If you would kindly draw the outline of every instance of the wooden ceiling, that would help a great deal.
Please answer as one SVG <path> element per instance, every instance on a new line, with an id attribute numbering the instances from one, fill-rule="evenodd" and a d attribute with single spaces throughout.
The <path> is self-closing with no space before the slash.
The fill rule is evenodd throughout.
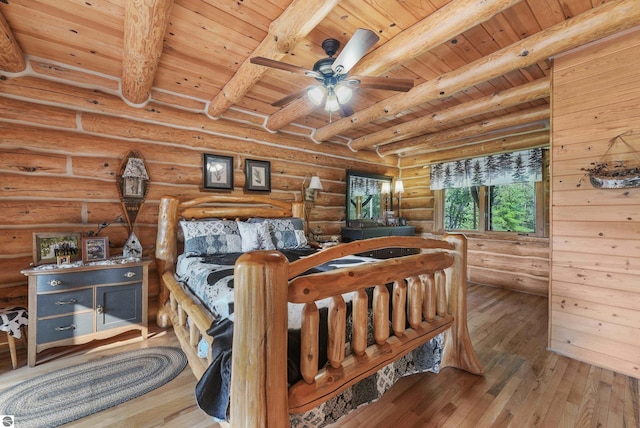
<path id="1" fill-rule="evenodd" d="M 377 149 L 379 153 L 404 155 L 454 149 L 482 140 L 526 133 L 533 142 L 548 139 L 549 99 L 549 76 L 553 55 L 640 24 L 640 0 L 631 0 L 245 0 L 0 0 L 0 70 L 9 76 L 32 75 L 58 79 L 119 94 L 127 103 L 143 107 L 149 99 L 205 112 L 213 117 L 243 118 L 262 121 L 269 130 L 312 133 L 315 140 L 345 141 L 354 150 Z M 377 76 L 413 79 L 415 87 L 407 93 L 358 88 L 350 104 L 355 113 L 345 119 L 316 108 L 303 96 L 280 108 L 270 104 L 315 82 L 311 77 L 251 64 L 249 59 L 258 55 L 310 69 L 316 61 L 326 56 L 320 45 L 325 38 L 337 38 L 343 47 L 358 27 L 374 30 L 381 39 L 354 67 L 349 75 Z"/>

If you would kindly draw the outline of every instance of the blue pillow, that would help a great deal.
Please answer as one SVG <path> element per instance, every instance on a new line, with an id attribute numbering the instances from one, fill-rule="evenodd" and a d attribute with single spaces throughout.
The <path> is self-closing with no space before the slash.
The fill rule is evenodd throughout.
<path id="1" fill-rule="evenodd" d="M 189 257 L 242 252 L 242 240 L 236 222 L 228 220 L 217 220 L 213 221 L 181 221 L 180 223 L 184 237 L 184 254 Z"/>

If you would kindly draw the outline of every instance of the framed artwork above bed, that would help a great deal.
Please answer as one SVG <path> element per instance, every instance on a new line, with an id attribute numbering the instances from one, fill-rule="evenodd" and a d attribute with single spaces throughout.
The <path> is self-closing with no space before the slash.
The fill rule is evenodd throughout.
<path id="1" fill-rule="evenodd" d="M 245 188 L 249 191 L 262 191 L 269 192 L 271 191 L 270 170 L 270 161 L 265 161 L 253 160 L 247 159 L 245 162 L 245 173 L 246 179 Z"/>
<path id="2" fill-rule="evenodd" d="M 217 189 L 222 190 L 233 190 L 233 157 L 210 154 L 205 153 L 203 156 L 203 188 L 213 190 Z"/>

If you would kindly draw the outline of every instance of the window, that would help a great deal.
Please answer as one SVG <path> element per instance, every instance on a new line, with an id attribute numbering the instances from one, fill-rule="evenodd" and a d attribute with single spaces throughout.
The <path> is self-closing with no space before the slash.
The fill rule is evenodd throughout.
<path id="1" fill-rule="evenodd" d="M 487 194 L 487 230 L 526 233 L 536 233 L 536 213 L 535 182 L 525 182 L 523 183 L 514 183 L 505 185 L 489 186 Z"/>
<path id="2" fill-rule="evenodd" d="M 477 185 L 472 187 L 445 189 L 444 228 L 447 230 L 479 230 L 480 216 L 480 211 L 477 194 L 480 188 Z"/>
<path id="3" fill-rule="evenodd" d="M 508 232 L 543 236 L 545 231 L 544 208 L 545 191 L 542 181 L 542 166 L 543 152 L 541 148 L 526 151 L 509 153 L 432 165 L 431 188 L 437 190 L 436 195 L 437 202 L 436 230 L 491 232 Z"/>

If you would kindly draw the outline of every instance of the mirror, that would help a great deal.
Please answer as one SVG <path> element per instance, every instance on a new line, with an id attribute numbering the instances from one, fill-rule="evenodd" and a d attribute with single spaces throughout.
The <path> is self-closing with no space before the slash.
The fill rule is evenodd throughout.
<path id="1" fill-rule="evenodd" d="M 348 169 L 346 177 L 347 181 L 346 196 L 346 221 L 348 227 L 361 227 L 378 223 L 379 219 L 384 219 L 384 211 L 393 211 L 393 200 L 391 193 L 392 177 L 349 170 Z M 381 224 L 385 224 L 383 220 Z"/>

